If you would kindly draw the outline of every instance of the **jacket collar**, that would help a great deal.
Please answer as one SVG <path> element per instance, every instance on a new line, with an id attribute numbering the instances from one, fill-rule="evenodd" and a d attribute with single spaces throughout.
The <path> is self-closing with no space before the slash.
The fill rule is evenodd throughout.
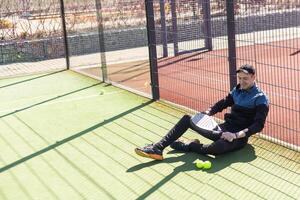
<path id="1" fill-rule="evenodd" d="M 236 88 L 241 91 L 244 91 L 249 93 L 253 92 L 256 88 L 256 83 L 254 83 L 253 86 L 252 86 L 249 88 L 245 90 L 246 89 L 240 89 L 240 84 L 237 85 Z"/>

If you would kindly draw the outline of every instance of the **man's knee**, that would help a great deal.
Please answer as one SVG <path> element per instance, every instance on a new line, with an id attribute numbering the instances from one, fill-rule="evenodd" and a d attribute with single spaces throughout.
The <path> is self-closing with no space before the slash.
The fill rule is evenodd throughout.
<path id="1" fill-rule="evenodd" d="M 184 121 L 186 123 L 190 123 L 191 117 L 190 115 L 185 114 L 181 119 L 181 121 Z"/>

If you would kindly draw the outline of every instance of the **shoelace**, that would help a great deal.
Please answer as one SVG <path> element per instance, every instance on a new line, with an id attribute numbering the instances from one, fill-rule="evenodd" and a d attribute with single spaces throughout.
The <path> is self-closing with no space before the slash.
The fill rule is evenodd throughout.
<path id="1" fill-rule="evenodd" d="M 144 148 L 149 148 L 153 147 L 154 143 L 150 143 L 152 144 L 145 144 Z"/>

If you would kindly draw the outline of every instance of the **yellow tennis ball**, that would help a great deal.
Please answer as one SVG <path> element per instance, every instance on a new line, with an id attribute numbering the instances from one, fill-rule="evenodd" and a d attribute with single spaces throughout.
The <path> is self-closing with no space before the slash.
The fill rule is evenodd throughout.
<path id="1" fill-rule="evenodd" d="M 203 168 L 204 162 L 202 160 L 198 160 L 197 162 L 196 160 L 196 167 L 200 169 Z"/>
<path id="2" fill-rule="evenodd" d="M 102 90 L 101 89 L 99 94 L 102 95 L 104 94 L 104 91 Z"/>
<path id="3" fill-rule="evenodd" d="M 205 161 L 203 164 L 203 168 L 206 169 L 210 169 L 212 167 L 212 163 L 209 161 Z"/>

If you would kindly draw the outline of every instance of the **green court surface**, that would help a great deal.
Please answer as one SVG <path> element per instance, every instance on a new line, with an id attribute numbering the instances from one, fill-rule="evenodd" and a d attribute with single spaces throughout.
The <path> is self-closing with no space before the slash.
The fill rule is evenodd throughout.
<path id="1" fill-rule="evenodd" d="M 134 148 L 160 139 L 185 112 L 164 103 L 152 101 L 129 92 L 94 80 L 71 71 L 62 71 L 54 73 L 0 80 L 0 83 L 0 199 L 20 200 L 33 199 L 64 199 L 68 200 L 85 199 L 97 200 L 112 199 L 214 199 L 300 199 L 300 154 L 255 137 L 246 148 L 237 152 L 214 158 L 190 153 L 183 153 L 172 151 L 169 147 L 164 151 L 164 161 L 155 161 L 135 155 Z M 194 163 L 197 159 L 210 160 L 214 166 L 209 170 L 196 169 Z M 198 138 L 205 143 L 210 142 L 190 130 L 184 137 L 191 138 Z"/>

